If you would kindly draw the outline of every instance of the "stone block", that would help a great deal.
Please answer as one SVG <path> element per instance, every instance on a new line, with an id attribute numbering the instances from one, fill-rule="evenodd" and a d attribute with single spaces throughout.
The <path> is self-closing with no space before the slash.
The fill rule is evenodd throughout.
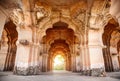
<path id="1" fill-rule="evenodd" d="M 41 71 L 40 70 L 39 66 L 29 66 L 28 68 L 22 67 L 15 67 L 14 72 L 12 73 L 19 75 L 33 75 L 40 74 Z"/>
<path id="2" fill-rule="evenodd" d="M 90 70 L 90 74 L 91 76 L 104 77 L 106 76 L 106 73 L 104 69 L 102 68 L 94 68 Z"/>

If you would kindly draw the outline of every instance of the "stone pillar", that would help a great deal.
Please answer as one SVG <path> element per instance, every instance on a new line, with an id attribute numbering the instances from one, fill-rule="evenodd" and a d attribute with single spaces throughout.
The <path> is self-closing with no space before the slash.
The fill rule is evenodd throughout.
<path id="1" fill-rule="evenodd" d="M 32 38 L 32 30 L 31 29 L 26 27 L 26 28 L 21 29 L 18 27 L 17 26 L 18 34 L 18 39 L 16 43 L 17 43 L 17 48 L 16 57 L 14 71 L 15 74 L 26 75 L 30 74 L 29 73 L 29 66 L 32 58 L 31 57 L 31 52 Z"/>
<path id="2" fill-rule="evenodd" d="M 81 61 L 81 70 L 82 70 L 84 75 L 89 75 L 90 73 L 90 62 L 89 51 L 88 53 L 89 49 L 88 51 L 88 46 L 89 45 L 85 44 L 81 46 L 80 45 L 81 53 L 81 57 L 80 55 L 81 59 L 80 57 Z"/>
<path id="3" fill-rule="evenodd" d="M 120 68 L 120 49 L 119 47 L 118 57 L 119 65 L 119 70 Z"/>
<path id="4" fill-rule="evenodd" d="M 66 70 L 69 71 L 70 69 L 69 68 L 70 66 L 69 61 L 69 57 L 67 53 L 65 65 L 66 65 Z"/>
<path id="5" fill-rule="evenodd" d="M 105 48 L 103 48 L 103 55 L 104 59 L 105 69 L 107 72 L 112 72 L 113 70 L 112 59 L 110 53 L 110 47 L 109 46 Z"/>
<path id="6" fill-rule="evenodd" d="M 42 54 L 42 70 L 43 72 L 47 72 L 47 66 L 48 54 Z"/>
<path id="7" fill-rule="evenodd" d="M 80 55 L 77 55 L 76 58 L 76 72 L 80 72 L 80 67 L 81 69 L 80 64 Z"/>
<path id="8" fill-rule="evenodd" d="M 1 42 L 0 55 L 0 71 L 2 71 L 6 69 L 7 68 L 6 64 L 8 63 L 7 59 L 8 60 L 7 58 L 6 60 L 8 51 L 8 46 L 7 41 L 8 43 L 7 32 L 4 30 L 3 29 L 2 36 L 2 37 L 0 41 Z"/>
<path id="9" fill-rule="evenodd" d="M 85 60 L 86 62 L 84 52 L 84 46 L 80 46 L 81 52 L 81 59 L 80 57 L 81 61 L 81 66 L 82 70 L 83 70 L 87 69 L 85 67 Z"/>
<path id="10" fill-rule="evenodd" d="M 104 63 L 103 55 L 102 50 L 103 46 L 102 41 L 102 32 L 99 30 L 94 30 L 90 29 L 89 32 L 88 36 L 89 34 L 88 39 L 89 39 L 88 42 L 89 49 L 90 63 L 91 75 L 93 75 L 97 76 L 101 75 L 105 68 Z"/>
<path id="11" fill-rule="evenodd" d="M 71 54 L 71 70 L 72 72 L 76 72 L 76 55 L 75 54 Z"/>
<path id="12" fill-rule="evenodd" d="M 39 42 L 37 38 L 36 39 L 37 35 L 38 35 L 36 30 L 38 30 L 33 26 L 31 27 L 34 29 L 32 29 L 28 27 L 22 28 L 20 30 L 18 26 L 18 34 L 17 49 L 16 58 L 14 72 L 15 74 L 28 75 L 39 74 L 41 71 L 41 65 L 39 61 L 40 61 L 39 58 L 40 58 L 39 55 L 40 55 L 39 53 L 40 47 L 38 42 Z"/>
<path id="13" fill-rule="evenodd" d="M 39 74 L 41 71 L 41 64 L 39 62 L 40 57 L 39 56 L 39 45 L 33 43 L 31 47 L 29 58 L 29 74 Z"/>

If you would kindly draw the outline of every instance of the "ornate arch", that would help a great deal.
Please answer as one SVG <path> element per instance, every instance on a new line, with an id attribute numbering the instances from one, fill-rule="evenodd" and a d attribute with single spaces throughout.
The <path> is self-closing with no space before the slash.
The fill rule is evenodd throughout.
<path id="1" fill-rule="evenodd" d="M 82 31 L 82 27 L 84 27 L 83 23 L 82 22 L 80 23 L 75 23 L 75 21 L 69 18 L 61 17 L 62 18 L 55 17 L 57 18 L 51 18 L 53 19 L 47 18 L 40 22 L 38 26 L 39 28 L 38 32 L 41 36 L 39 37 L 42 37 L 46 35 L 46 32 L 45 32 L 48 28 L 52 28 L 54 23 L 56 23 L 60 21 L 61 22 L 67 23 L 68 24 L 68 28 L 72 29 L 75 33 L 76 36 L 80 39 L 80 38 L 83 39 L 84 31 Z M 81 42 L 83 42 L 82 40 Z"/>

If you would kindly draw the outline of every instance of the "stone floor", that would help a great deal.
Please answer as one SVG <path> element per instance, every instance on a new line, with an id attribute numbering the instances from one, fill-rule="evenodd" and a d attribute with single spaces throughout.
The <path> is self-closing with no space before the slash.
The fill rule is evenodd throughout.
<path id="1" fill-rule="evenodd" d="M 93 77 L 89 76 L 84 76 L 79 73 L 75 73 L 69 72 L 63 71 L 65 72 L 52 72 L 44 73 L 40 75 L 35 75 L 27 76 L 13 75 L 12 72 L 0 72 L 0 81 L 120 81 L 120 72 L 107 73 L 107 77 L 95 77 L 91 76 Z"/>

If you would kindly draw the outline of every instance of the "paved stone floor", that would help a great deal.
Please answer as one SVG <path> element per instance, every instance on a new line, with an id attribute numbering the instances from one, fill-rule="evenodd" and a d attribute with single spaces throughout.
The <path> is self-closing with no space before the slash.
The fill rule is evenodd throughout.
<path id="1" fill-rule="evenodd" d="M 84 76 L 79 73 L 64 72 L 54 72 L 44 73 L 40 75 L 35 75 L 27 76 L 13 75 L 12 72 L 0 72 L 0 81 L 120 81 L 120 72 L 108 73 L 107 72 L 107 77 L 98 77 Z"/>

